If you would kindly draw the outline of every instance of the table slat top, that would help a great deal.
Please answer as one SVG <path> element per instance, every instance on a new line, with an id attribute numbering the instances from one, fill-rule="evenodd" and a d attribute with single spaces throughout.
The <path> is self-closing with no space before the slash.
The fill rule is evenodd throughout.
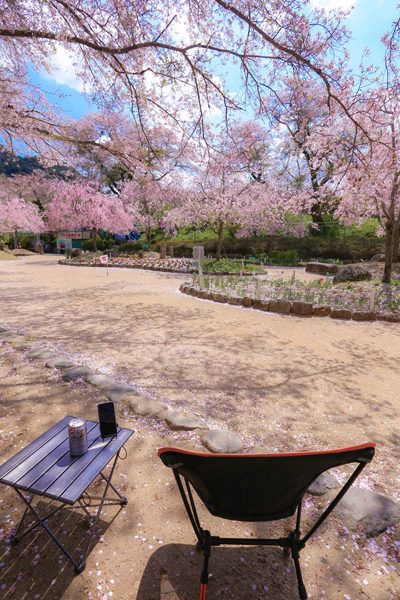
<path id="1" fill-rule="evenodd" d="M 0 468 L 0 482 L 22 490 L 54 499 L 67 504 L 74 504 L 90 484 L 130 437 L 134 430 L 119 428 L 117 437 L 101 439 L 98 422 L 86 421 L 87 427 L 88 451 L 82 456 L 70 456 L 69 447 L 68 422 L 75 417 L 67 416 L 60 421 L 3 464 Z"/>

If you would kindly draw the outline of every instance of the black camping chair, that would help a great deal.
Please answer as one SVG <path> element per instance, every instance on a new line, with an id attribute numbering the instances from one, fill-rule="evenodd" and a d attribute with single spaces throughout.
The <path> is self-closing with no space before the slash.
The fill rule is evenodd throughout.
<path id="1" fill-rule="evenodd" d="M 307 452 L 272 454 L 214 454 L 195 452 L 174 448 L 161 448 L 157 454 L 166 466 L 172 468 L 185 507 L 198 540 L 197 547 L 204 552 L 204 564 L 201 576 L 200 600 L 205 600 L 208 580 L 208 564 L 212 546 L 227 545 L 260 545 L 279 546 L 292 555 L 296 570 L 300 599 L 305 600 L 307 596 L 300 569 L 299 554 L 308 540 L 331 512 L 374 455 L 376 445 L 371 443 L 348 448 L 318 452 Z M 212 515 L 226 519 L 241 521 L 273 521 L 290 517 L 297 511 L 295 529 L 286 537 L 268 539 L 228 538 L 213 536 L 201 526 L 191 490 L 192 486 Z M 300 526 L 302 498 L 312 482 L 322 473 L 331 468 L 351 463 L 358 463 L 353 473 L 330 504 L 307 533 L 301 538 Z"/>

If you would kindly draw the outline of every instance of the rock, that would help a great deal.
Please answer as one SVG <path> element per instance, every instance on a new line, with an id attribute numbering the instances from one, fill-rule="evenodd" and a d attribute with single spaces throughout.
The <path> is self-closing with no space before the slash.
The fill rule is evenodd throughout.
<path id="1" fill-rule="evenodd" d="M 312 303 L 294 301 L 291 305 L 291 311 L 293 314 L 302 315 L 309 315 L 313 314 L 313 307 Z"/>
<path id="2" fill-rule="evenodd" d="M 115 384 L 114 380 L 109 376 L 105 374 L 99 373 L 94 373 L 90 372 L 85 376 L 85 380 L 91 385 L 101 388 L 109 388 Z"/>
<path id="3" fill-rule="evenodd" d="M 130 409 L 136 414 L 140 416 L 153 417 L 157 417 L 161 419 L 165 419 L 168 413 L 168 408 L 164 405 L 156 400 L 137 395 L 135 396 L 130 396 L 124 400 Z"/>
<path id="4" fill-rule="evenodd" d="M 212 296 L 212 300 L 216 302 L 223 303 L 227 303 L 229 299 L 228 296 L 225 295 L 220 293 L 213 293 Z"/>
<path id="5" fill-rule="evenodd" d="M 358 530 L 361 525 L 365 534 L 369 537 L 375 537 L 384 531 L 389 527 L 393 526 L 400 521 L 400 505 L 387 498 L 381 494 L 371 490 L 354 487 L 352 487 L 344 496 L 335 509 L 337 516 L 341 519 L 345 526 L 354 531 Z"/>
<path id="6" fill-rule="evenodd" d="M 351 319 L 352 315 L 352 311 L 345 309 L 331 309 L 330 316 L 333 319 Z"/>
<path id="7" fill-rule="evenodd" d="M 393 314 L 381 312 L 377 312 L 376 315 L 376 319 L 380 321 L 384 321 L 392 323 L 396 323 L 400 322 L 400 315 Z"/>
<path id="8" fill-rule="evenodd" d="M 282 300 L 278 299 L 280 300 L 270 300 L 269 303 L 269 311 L 274 312 L 285 314 L 289 314 L 291 306 L 290 302 L 286 300 Z"/>
<path id="9" fill-rule="evenodd" d="M 33 349 L 32 348 L 33 345 L 34 347 L 35 342 L 26 340 L 22 340 L 22 341 L 16 343 L 15 345 L 16 349 L 21 350 Z"/>
<path id="10" fill-rule="evenodd" d="M 341 487 L 338 481 L 331 473 L 323 472 L 312 482 L 307 491 L 312 495 L 321 496 L 331 489 Z"/>
<path id="11" fill-rule="evenodd" d="M 253 299 L 249 297 L 243 297 L 242 302 L 242 306 L 245 307 L 251 307 L 253 304 Z"/>
<path id="12" fill-rule="evenodd" d="M 337 273 L 339 269 L 338 265 L 315 262 L 311 262 L 306 264 L 305 272 L 320 274 L 324 275 L 328 273 Z"/>
<path id="13" fill-rule="evenodd" d="M 16 335 L 15 332 L 12 332 L 6 329 L 5 330 L 0 332 L 0 340 L 6 340 L 8 337 Z"/>
<path id="14" fill-rule="evenodd" d="M 172 431 L 182 430 L 209 429 L 203 419 L 194 415 L 185 413 L 175 410 L 169 410 L 165 420 Z"/>
<path id="15" fill-rule="evenodd" d="M 268 299 L 264 299 L 266 300 L 254 300 L 253 303 L 253 308 L 258 310 L 267 311 L 269 310 L 270 300 Z"/>
<path id="16" fill-rule="evenodd" d="M 65 370 L 63 375 L 63 379 L 67 381 L 71 381 L 84 376 L 91 372 L 91 369 L 87 366 L 83 365 L 79 365 L 77 366 L 71 367 Z"/>
<path id="17" fill-rule="evenodd" d="M 234 433 L 228 430 L 209 430 L 201 436 L 202 443 L 209 451 L 217 453 L 239 453 L 243 448 L 243 444 L 239 437 Z"/>
<path id="18" fill-rule="evenodd" d="M 346 281 L 356 281 L 369 280 L 372 278 L 372 274 L 366 269 L 357 265 L 342 266 L 335 275 L 333 279 L 333 283 L 336 283 Z"/>
<path id="19" fill-rule="evenodd" d="M 3 336 L 2 341 L 9 343 L 13 343 L 17 344 L 18 343 L 22 343 L 26 341 L 26 339 L 23 335 L 15 334 L 11 334 L 4 337 Z"/>
<path id="20" fill-rule="evenodd" d="M 59 355 L 52 358 L 45 363 L 47 367 L 51 368 L 66 369 L 75 366 L 74 363 L 65 357 L 61 355 Z"/>
<path id="21" fill-rule="evenodd" d="M 137 396 L 137 387 L 127 384 L 116 384 L 106 389 L 105 394 L 110 401 L 117 402 L 124 400 L 128 397 L 133 395 Z"/>
<path id="22" fill-rule="evenodd" d="M 0 327 L 0 333 L 8 332 L 9 331 L 7 327 L 1 326 Z"/>
<path id="23" fill-rule="evenodd" d="M 236 297 L 229 297 L 228 302 L 228 304 L 235 305 L 241 305 L 242 303 L 242 298 Z"/>
<path id="24" fill-rule="evenodd" d="M 27 353 L 27 357 L 31 359 L 48 359 L 52 358 L 56 356 L 55 352 L 49 350 L 44 348 L 37 348 Z"/>
<path id="25" fill-rule="evenodd" d="M 329 306 L 323 306 L 319 305 L 315 306 L 314 304 L 313 309 L 313 315 L 322 317 L 329 316 L 331 312 L 331 307 Z"/>
<path id="26" fill-rule="evenodd" d="M 374 312 L 364 311 L 354 311 L 352 315 L 352 319 L 356 321 L 375 321 L 376 319 L 376 315 Z"/>
<path id="27" fill-rule="evenodd" d="M 383 254 L 375 254 L 377 255 L 373 255 L 370 259 L 371 262 L 384 262 L 385 260 L 385 255 Z"/>

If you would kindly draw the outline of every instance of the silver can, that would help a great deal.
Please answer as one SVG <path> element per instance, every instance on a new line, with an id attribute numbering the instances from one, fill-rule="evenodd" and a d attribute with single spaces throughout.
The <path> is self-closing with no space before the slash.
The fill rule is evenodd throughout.
<path id="1" fill-rule="evenodd" d="M 73 456 L 78 456 L 82 455 L 86 453 L 88 448 L 87 443 L 87 435 L 86 422 L 82 419 L 77 418 L 71 420 L 68 425 L 70 453 Z"/>

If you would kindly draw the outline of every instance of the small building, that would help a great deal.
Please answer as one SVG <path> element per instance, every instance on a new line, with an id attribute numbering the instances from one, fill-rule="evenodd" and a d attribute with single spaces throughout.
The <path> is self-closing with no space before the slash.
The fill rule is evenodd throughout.
<path id="1" fill-rule="evenodd" d="M 57 252 L 60 252 L 60 247 L 63 242 L 64 246 L 64 250 L 66 251 L 73 248 L 82 248 L 82 242 L 86 239 L 90 239 L 90 230 L 70 230 L 68 231 L 61 231 L 57 232 Z"/>

